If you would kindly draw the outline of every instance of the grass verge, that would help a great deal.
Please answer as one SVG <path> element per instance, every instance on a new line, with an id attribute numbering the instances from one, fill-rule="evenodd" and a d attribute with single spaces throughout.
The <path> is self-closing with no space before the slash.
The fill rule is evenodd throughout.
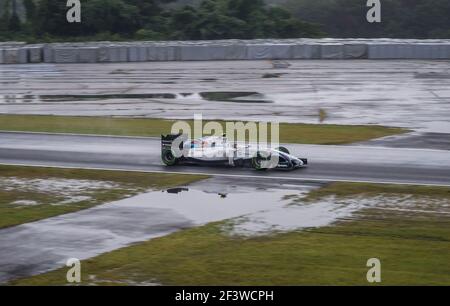
<path id="1" fill-rule="evenodd" d="M 344 197 L 360 195 L 369 196 L 376 196 L 382 194 L 409 195 L 416 197 L 429 197 L 450 199 L 450 188 L 446 187 L 424 186 L 400 185 L 379 184 L 363 183 L 357 183 L 335 182 L 336 183 L 329 184 L 321 188 L 313 190 L 308 194 L 308 199 L 313 200 L 319 199 L 328 196 L 333 195 L 339 197 Z"/>
<path id="2" fill-rule="evenodd" d="M 24 167 L 9 166 L 0 166 L 0 229 L 76 211 L 128 197 L 149 189 L 158 189 L 182 185 L 205 178 L 207 176 L 149 173 L 107 171 Z M 89 184 L 105 182 L 115 187 L 110 188 L 106 185 L 101 185 L 97 188 L 88 191 Z M 71 188 L 81 180 L 83 186 L 68 193 Z M 24 205 L 19 203 L 28 203 L 32 201 L 33 205 Z M 63 184 L 60 188 L 54 185 Z M 47 180 L 51 180 L 49 184 Z"/>
<path id="3" fill-rule="evenodd" d="M 330 226 L 258 238 L 245 238 L 231 237 L 223 232 L 223 223 L 210 224 L 202 227 L 187 230 L 101 255 L 82 262 L 83 284 L 112 285 L 134 284 L 153 282 L 169 285 L 368 285 L 366 278 L 368 258 L 379 258 L 382 264 L 382 285 L 450 285 L 450 215 L 428 213 L 391 211 L 387 213 L 376 209 L 366 209 L 350 220 L 342 220 Z M 441 188 L 340 183 L 327 186 L 311 195 L 315 197 L 334 195 L 347 196 L 377 194 L 401 195 L 406 193 L 427 199 L 431 196 L 436 200 L 450 199 L 449 191 Z M 67 269 L 58 270 L 33 277 L 12 282 L 11 285 L 64 285 Z"/>
<path id="4" fill-rule="evenodd" d="M 45 116 L 31 115 L 0 115 L 0 130 L 11 131 L 63 133 L 93 134 L 127 136 L 154 136 L 158 137 L 162 134 L 168 134 L 175 120 L 126 118 L 96 117 Z M 309 124 L 296 124 L 280 123 L 280 142 L 285 143 L 326 144 L 345 144 L 373 139 L 407 132 L 408 130 L 400 128 L 377 126 L 368 126 Z M 192 121 L 188 121 L 192 125 Z"/>

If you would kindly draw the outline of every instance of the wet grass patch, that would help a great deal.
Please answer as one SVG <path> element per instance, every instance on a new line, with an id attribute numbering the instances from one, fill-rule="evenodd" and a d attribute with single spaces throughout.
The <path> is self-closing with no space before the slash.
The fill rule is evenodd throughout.
<path id="1" fill-rule="evenodd" d="M 450 199 L 450 188 L 446 187 L 426 186 L 398 185 L 382 184 L 360 183 L 334 182 L 336 183 L 331 183 L 321 188 L 312 190 L 307 196 L 308 199 L 315 200 L 331 195 L 339 197 L 360 196 L 358 195 L 369 196 L 376 196 L 382 194 L 389 195 L 409 195 L 415 197 L 432 197 L 440 199 Z"/>
<path id="2" fill-rule="evenodd" d="M 94 134 L 124 136 L 138 136 L 159 137 L 160 135 L 170 133 L 172 125 L 177 121 L 173 120 L 132 118 L 100 117 L 51 116 L 27 115 L 0 115 L 0 130 L 10 131 L 61 133 Z M 334 145 L 337 144 L 346 144 L 409 132 L 402 128 L 378 126 L 360 125 L 358 126 L 346 125 L 306 124 L 284 123 L 280 123 L 280 142 L 285 143 L 326 144 Z M 193 125 L 192 120 L 186 120 L 192 127 Z M 204 124 L 208 123 L 205 119 Z"/>
<path id="3" fill-rule="evenodd" d="M 63 214 L 77 211 L 132 196 L 150 189 L 168 188 L 187 184 L 207 177 L 206 176 L 150 173 L 65 169 L 29 167 L 0 166 L 0 228 L 8 227 L 39 220 Z"/>

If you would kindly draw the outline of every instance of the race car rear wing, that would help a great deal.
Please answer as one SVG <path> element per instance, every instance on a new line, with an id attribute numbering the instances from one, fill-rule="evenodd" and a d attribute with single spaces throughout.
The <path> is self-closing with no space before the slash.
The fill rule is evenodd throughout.
<path id="1" fill-rule="evenodd" d="M 171 134 L 167 135 L 161 135 L 161 150 L 163 151 L 167 149 L 171 149 L 172 147 L 173 142 L 179 138 L 182 137 L 179 148 L 181 149 L 179 150 L 183 150 L 184 145 L 184 141 L 188 139 L 187 138 L 185 135 L 181 134 Z"/>

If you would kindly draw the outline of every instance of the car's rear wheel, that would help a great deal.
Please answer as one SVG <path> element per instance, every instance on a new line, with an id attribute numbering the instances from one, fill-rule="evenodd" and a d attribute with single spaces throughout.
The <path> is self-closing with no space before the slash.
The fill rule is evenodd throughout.
<path id="1" fill-rule="evenodd" d="M 281 146 L 281 147 L 276 148 L 275 150 L 286 154 L 290 154 L 290 151 L 286 148 Z"/>
<path id="2" fill-rule="evenodd" d="M 177 164 L 178 163 L 178 159 L 176 158 L 174 152 L 170 149 L 166 149 L 168 150 L 163 150 L 162 155 L 162 159 L 163 163 L 167 166 L 173 166 Z"/>

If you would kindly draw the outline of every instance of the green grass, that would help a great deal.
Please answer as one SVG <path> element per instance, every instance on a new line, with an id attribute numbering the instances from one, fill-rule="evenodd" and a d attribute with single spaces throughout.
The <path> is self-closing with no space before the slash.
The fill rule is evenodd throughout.
<path id="1" fill-rule="evenodd" d="M 0 115 L 0 130 L 12 131 L 63 133 L 96 134 L 128 136 L 154 136 L 158 137 L 162 134 L 166 134 L 170 132 L 172 125 L 175 121 L 171 120 L 157 119 L 144 119 L 122 118 L 100 117 L 77 117 L 55 116 L 17 115 Z M 373 139 L 407 132 L 407 130 L 400 128 L 377 126 L 365 126 L 309 124 L 296 124 L 280 123 L 280 142 L 285 143 L 328 144 L 345 144 Z M 193 121 L 187 120 L 191 125 Z"/>
<path id="2" fill-rule="evenodd" d="M 9 190 L 0 186 L 0 228 L 4 228 L 51 217 L 80 210 L 128 197 L 149 189 L 157 189 L 170 187 L 187 184 L 200 179 L 206 178 L 206 176 L 128 172 L 67 169 L 39 168 L 30 167 L 0 166 L 0 178 L 37 179 L 56 178 L 86 180 L 104 181 L 113 182 L 117 185 L 117 188 L 111 189 L 100 189 L 88 194 L 91 199 L 69 204 L 55 204 L 64 199 L 60 195 L 43 191 L 26 191 L 18 189 Z M 22 200 L 32 200 L 40 203 L 39 205 L 27 206 L 18 205 L 11 203 Z M 88 195 L 82 192 L 78 195 Z"/>
<path id="3" fill-rule="evenodd" d="M 382 265 L 382 285 L 450 285 L 450 217 L 444 214 L 426 214 L 410 213 L 367 209 L 359 212 L 356 218 L 342 221 L 326 227 L 270 236 L 247 239 L 229 236 L 223 232 L 223 223 L 210 224 L 199 228 L 190 229 L 111 252 L 82 262 L 82 272 L 83 284 L 114 285 L 132 283 L 156 282 L 167 285 L 366 285 L 367 262 L 368 258 L 379 258 Z M 341 183 L 328 185 L 320 191 L 323 196 L 339 193 L 343 196 L 363 195 L 365 191 L 396 195 L 406 192 L 419 197 L 433 195 L 437 199 L 450 199 L 449 191 L 433 187 L 413 187 Z M 37 276 L 12 282 L 11 285 L 65 285 L 66 268 Z"/>
<path id="4" fill-rule="evenodd" d="M 340 197 L 345 197 L 358 195 L 375 196 L 381 194 L 412 195 L 416 197 L 426 196 L 438 198 L 443 198 L 450 199 L 450 188 L 446 187 L 424 186 L 400 185 L 379 184 L 361 183 L 345 183 L 338 182 L 329 184 L 319 189 L 316 189 L 307 194 L 310 200 L 318 199 L 326 196 L 333 195 Z"/>

